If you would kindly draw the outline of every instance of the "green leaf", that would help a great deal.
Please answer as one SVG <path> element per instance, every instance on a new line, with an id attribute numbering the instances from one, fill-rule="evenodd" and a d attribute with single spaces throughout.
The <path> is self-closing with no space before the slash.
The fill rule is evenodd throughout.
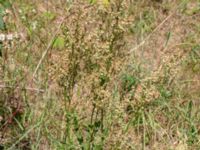
<path id="1" fill-rule="evenodd" d="M 191 118 L 192 114 L 193 102 L 191 100 L 188 105 L 188 117 Z"/>
<path id="2" fill-rule="evenodd" d="M 198 64 L 195 64 L 193 68 L 192 67 L 193 72 L 199 72 L 200 70 L 200 64 L 196 63 Z"/>
<path id="3" fill-rule="evenodd" d="M 3 17 L 0 13 L 0 30 L 5 30 L 5 24 L 3 18 Z"/>
<path id="4" fill-rule="evenodd" d="M 65 41 L 63 37 L 57 37 L 54 42 L 53 44 L 53 48 L 61 49 L 64 48 L 65 44 Z"/>
<path id="5" fill-rule="evenodd" d="M 49 11 L 45 12 L 44 11 L 43 15 L 45 19 L 51 20 L 55 19 L 56 15 L 52 12 Z"/>
<path id="6" fill-rule="evenodd" d="M 100 86 L 102 86 L 109 81 L 109 77 L 106 75 L 102 73 L 99 78 L 100 80 Z"/>
<path id="7" fill-rule="evenodd" d="M 90 5 L 91 4 L 93 4 L 97 1 L 95 0 L 89 0 Z"/>
<path id="8" fill-rule="evenodd" d="M 7 0 L 0 0 L 0 4 L 4 7 L 6 8 L 10 8 L 11 7 L 11 3 Z"/>
<path id="9" fill-rule="evenodd" d="M 135 76 L 125 74 L 124 76 L 123 74 L 122 81 L 122 86 L 123 90 L 128 91 L 130 91 L 134 85 L 135 86 L 137 83 L 137 78 L 133 77 Z"/>

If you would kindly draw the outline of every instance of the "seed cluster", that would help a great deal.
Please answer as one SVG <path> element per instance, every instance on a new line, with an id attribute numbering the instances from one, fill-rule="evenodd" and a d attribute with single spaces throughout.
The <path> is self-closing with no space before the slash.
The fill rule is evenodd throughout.
<path id="1" fill-rule="evenodd" d="M 14 39 L 20 38 L 19 37 L 18 33 L 13 33 L 5 34 L 1 33 L 0 36 L 0 41 L 12 41 Z"/>

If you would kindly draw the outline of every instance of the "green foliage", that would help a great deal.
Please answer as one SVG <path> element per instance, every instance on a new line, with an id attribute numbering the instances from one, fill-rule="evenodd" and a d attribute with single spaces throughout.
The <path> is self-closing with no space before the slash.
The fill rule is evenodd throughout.
<path id="1" fill-rule="evenodd" d="M 89 0 L 89 3 L 92 4 L 96 3 L 96 0 Z"/>
<path id="2" fill-rule="evenodd" d="M 199 72 L 200 70 L 200 45 L 198 45 L 193 48 L 191 53 L 190 55 L 193 65 L 192 63 L 193 67 L 194 68 L 192 68 L 194 72 Z"/>
<path id="3" fill-rule="evenodd" d="M 108 6 L 110 2 L 110 0 L 104 0 L 100 1 L 102 2 L 104 6 Z M 90 5 L 91 4 L 95 4 L 98 0 L 89 0 Z"/>
<path id="4" fill-rule="evenodd" d="M 7 8 L 11 7 L 11 4 L 9 0 L 0 0 L 0 4 L 5 8 Z"/>
<path id="5" fill-rule="evenodd" d="M 65 39 L 63 37 L 59 36 L 60 37 L 57 37 L 53 43 L 53 48 L 62 49 L 64 48 L 65 44 Z"/>
<path id="6" fill-rule="evenodd" d="M 3 17 L 5 13 L 5 9 L 10 8 L 11 7 L 11 3 L 7 0 L 0 0 L 0 30 L 5 30 L 5 23 L 3 19 Z"/>
<path id="7" fill-rule="evenodd" d="M 2 14 L 1 16 L 0 14 L 0 30 L 5 30 L 5 24 L 3 18 Z"/>
<path id="8" fill-rule="evenodd" d="M 196 73 L 200 72 L 200 45 L 195 45 L 194 47 L 193 45 L 191 52 L 190 51 L 189 56 L 187 60 L 186 61 L 187 66 L 192 69 L 193 72 Z"/>
<path id="9" fill-rule="evenodd" d="M 100 80 L 100 86 L 102 86 L 108 82 L 109 81 L 109 77 L 102 73 L 102 75 L 101 73 L 99 78 Z"/>
<path id="10" fill-rule="evenodd" d="M 137 19 L 134 23 L 130 29 L 131 32 L 134 33 L 139 34 L 143 34 L 147 32 L 150 32 L 153 26 L 153 24 L 155 20 L 155 15 L 153 11 L 151 10 L 145 10 L 140 16 L 139 15 Z"/>
<path id="11" fill-rule="evenodd" d="M 123 90 L 129 92 L 132 88 L 134 86 L 138 83 L 137 77 L 136 79 L 135 77 L 131 75 L 126 74 L 122 76 L 122 86 Z"/>
<path id="12" fill-rule="evenodd" d="M 56 16 L 55 13 L 48 11 L 46 12 L 44 12 L 43 15 L 44 19 L 48 20 L 49 21 L 53 20 L 53 18 L 54 20 Z"/>
<path id="13" fill-rule="evenodd" d="M 171 97 L 172 95 L 171 91 L 170 91 L 163 87 L 161 87 L 160 90 L 161 97 L 166 99 Z"/>

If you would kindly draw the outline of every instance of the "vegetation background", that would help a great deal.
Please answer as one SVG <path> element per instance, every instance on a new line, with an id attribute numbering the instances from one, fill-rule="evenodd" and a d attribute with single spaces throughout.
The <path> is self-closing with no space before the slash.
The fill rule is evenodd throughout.
<path id="1" fill-rule="evenodd" d="M 0 149 L 21 150 L 37 149 L 44 150 L 55 149 L 62 150 L 103 150 L 122 150 L 160 150 L 200 150 L 200 0 L 194 0 L 59 0 L 0 0 L 0 24 L 1 36 L 5 35 L 5 39 L 0 41 Z"/>

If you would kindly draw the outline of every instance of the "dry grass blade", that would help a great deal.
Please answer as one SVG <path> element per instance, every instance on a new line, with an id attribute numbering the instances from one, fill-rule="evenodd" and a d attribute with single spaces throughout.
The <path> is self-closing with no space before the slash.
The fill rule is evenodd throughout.
<path id="1" fill-rule="evenodd" d="M 145 39 L 136 46 L 129 51 L 129 54 L 138 49 L 142 46 L 152 37 L 154 33 L 160 29 L 168 20 L 172 17 L 180 6 L 181 6 L 183 2 L 182 2 L 177 6 L 176 6 L 170 14 L 157 26 L 156 27 Z"/>
<path id="2" fill-rule="evenodd" d="M 30 91 L 40 92 L 44 92 L 44 90 L 43 89 L 33 88 L 29 87 L 25 87 L 24 89 Z M 22 89 L 24 88 L 16 87 L 12 86 L 0 85 L 0 88 L 11 88 Z"/>
<path id="3" fill-rule="evenodd" d="M 43 53 L 40 60 L 39 61 L 33 74 L 33 79 L 34 79 L 37 73 L 37 72 L 41 65 L 44 59 L 51 47 L 53 43 L 55 38 L 59 32 L 62 25 L 65 19 L 64 17 L 59 24 L 57 29 L 51 39 L 47 47 Z"/>

